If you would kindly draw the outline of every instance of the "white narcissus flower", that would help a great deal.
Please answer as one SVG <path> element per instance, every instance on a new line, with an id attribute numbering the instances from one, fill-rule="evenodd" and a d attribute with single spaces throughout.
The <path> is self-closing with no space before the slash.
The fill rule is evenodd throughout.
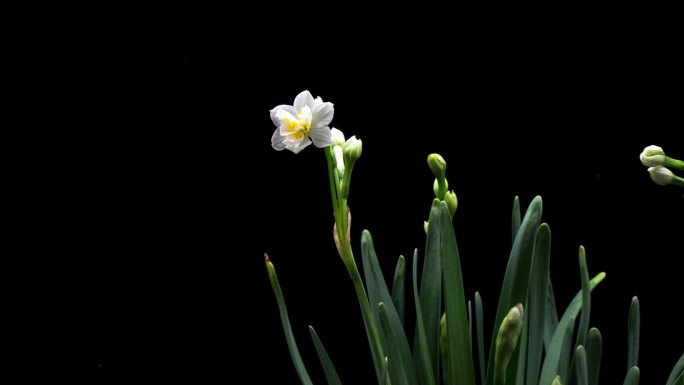
<path id="1" fill-rule="evenodd" d="M 334 108 L 332 103 L 323 101 L 320 97 L 314 99 L 310 92 L 305 90 L 296 97 L 292 106 L 288 105 L 280 105 L 270 110 L 270 116 L 276 128 L 271 140 L 273 148 L 279 151 L 287 149 L 297 154 L 313 142 L 316 147 L 323 148 L 332 144 L 332 134 L 328 126 L 333 117 Z"/>
<path id="2" fill-rule="evenodd" d="M 661 166 L 664 160 L 665 154 L 661 147 L 653 145 L 649 145 L 651 146 L 646 147 L 640 155 L 640 159 L 643 165 L 649 167 Z"/>
<path id="3" fill-rule="evenodd" d="M 650 175 L 652 180 L 657 184 L 663 186 L 670 184 L 674 178 L 674 174 L 667 168 L 663 166 L 648 167 L 648 171 Z"/>

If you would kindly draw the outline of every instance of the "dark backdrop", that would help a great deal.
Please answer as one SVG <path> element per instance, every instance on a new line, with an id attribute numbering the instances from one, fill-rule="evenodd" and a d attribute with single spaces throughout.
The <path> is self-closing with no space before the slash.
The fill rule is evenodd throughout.
<path id="1" fill-rule="evenodd" d="M 392 273 L 397 256 L 425 246 L 422 222 L 428 216 L 433 181 L 425 156 L 439 151 L 448 161 L 448 178 L 460 201 L 455 221 L 468 296 L 482 292 L 489 331 L 510 245 L 510 208 L 516 194 L 525 207 L 536 194 L 544 196 L 544 218 L 553 232 L 552 271 L 559 308 L 563 308 L 578 289 L 577 247 L 586 245 L 591 275 L 605 270 L 609 276 L 593 295 L 592 325 L 600 328 L 605 339 L 603 383 L 620 383 L 626 370 L 626 323 L 631 296 L 639 295 L 642 305 L 642 383 L 662 384 L 684 347 L 678 313 L 681 306 L 681 237 L 684 233 L 682 189 L 655 186 L 637 157 L 645 145 L 660 144 L 669 153 L 684 157 L 681 123 L 682 79 L 681 26 L 670 9 L 620 7 L 455 7 L 432 3 L 340 3 L 122 2 L 100 1 L 3 4 L 2 41 L 9 69 L 4 88 L 10 96 L 2 111 L 38 148 L 27 160 L 37 171 L 24 176 L 38 184 L 26 192 L 41 207 L 26 222 L 32 236 L 19 256 L 27 279 L 14 292 L 26 311 L 22 346 L 14 356 L 24 375 L 121 383 L 136 380 L 297 384 L 264 266 L 262 254 L 268 251 L 277 267 L 301 349 L 317 384 L 323 380 L 306 326 L 315 325 L 346 383 L 372 383 L 372 368 L 355 296 L 330 236 L 332 224 L 323 151 L 312 147 L 297 155 L 273 151 L 269 142 L 273 129 L 267 110 L 292 100 L 304 88 L 336 104 L 333 125 L 364 140 L 364 153 L 355 171 L 350 203 L 354 214 L 352 234 L 356 246 L 361 229 L 370 229 L 387 275 Z"/>

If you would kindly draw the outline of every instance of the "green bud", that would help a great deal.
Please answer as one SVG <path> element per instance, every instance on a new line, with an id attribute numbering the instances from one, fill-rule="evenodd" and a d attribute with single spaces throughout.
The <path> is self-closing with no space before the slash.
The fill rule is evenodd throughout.
<path id="1" fill-rule="evenodd" d="M 439 199 L 443 200 L 447 190 L 446 180 L 445 175 L 446 167 L 446 163 L 442 156 L 438 154 L 434 153 L 428 156 L 428 164 L 431 170 L 435 176 L 438 183 L 438 187 L 436 195 Z"/>
<path id="2" fill-rule="evenodd" d="M 435 179 L 433 183 L 433 191 L 435 195 L 435 197 L 439 198 L 439 184 L 438 179 Z M 445 183 L 445 187 L 448 191 L 449 184 L 447 179 L 445 177 L 444 181 Z"/>
<path id="3" fill-rule="evenodd" d="M 445 195 L 445 200 L 450 216 L 453 218 L 454 215 L 458 205 L 457 197 L 455 193 L 456 192 L 450 191 Z"/>
<path id="4" fill-rule="evenodd" d="M 438 178 L 444 178 L 445 174 L 446 167 L 446 163 L 442 156 L 438 154 L 434 153 L 428 156 L 428 164 L 430 168 L 434 175 Z"/>
<path id="5" fill-rule="evenodd" d="M 522 331 L 524 312 L 522 304 L 518 304 L 510 310 L 502 322 L 496 339 L 495 362 L 495 384 L 505 384 L 505 379 L 507 367 L 516 347 L 518 339 Z"/>
<path id="6" fill-rule="evenodd" d="M 424 221 L 424 230 L 427 235 L 428 232 L 428 221 Z"/>
<path id="7" fill-rule="evenodd" d="M 551 385 L 562 385 L 562 383 L 559 375 L 557 375 L 554 379 Z"/>
<path id="8" fill-rule="evenodd" d="M 362 141 L 353 136 L 347 140 L 344 145 L 343 148 L 345 162 L 351 167 L 360 157 L 362 153 Z"/>

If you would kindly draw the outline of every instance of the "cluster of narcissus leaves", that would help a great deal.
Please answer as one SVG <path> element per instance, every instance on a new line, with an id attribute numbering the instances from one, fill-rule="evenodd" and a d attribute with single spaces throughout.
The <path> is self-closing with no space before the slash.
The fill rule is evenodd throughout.
<path id="1" fill-rule="evenodd" d="M 455 192 L 449 190 L 445 175 L 446 161 L 435 153 L 428 158 L 428 163 L 436 178 L 434 185 L 435 195 L 426 225 L 426 241 L 419 278 L 419 257 L 416 249 L 411 260 L 412 290 L 415 301 L 415 330 L 405 330 L 406 259 L 400 255 L 390 287 L 382 273 L 370 233 L 364 230 L 361 239 L 361 252 L 364 275 L 362 279 L 353 255 L 349 233 L 351 218 L 347 205 L 351 170 L 361 154 L 361 142 L 355 139 L 351 145 L 344 141 L 341 132 L 330 133 L 330 145 L 325 148 L 335 220 L 334 237 L 339 254 L 350 275 L 360 306 L 378 384 L 409 385 L 505 385 L 598 385 L 603 340 L 597 328 L 590 328 L 591 292 L 606 276 L 602 272 L 590 279 L 584 248 L 580 247 L 579 258 L 581 289 L 559 317 L 549 276 L 551 235 L 549 225 L 541 223 L 542 203 L 540 196 L 533 199 L 523 217 L 517 197 L 514 201 L 512 216 L 513 243 L 496 311 L 490 346 L 486 350 L 484 342 L 483 300 L 476 292 L 473 306 L 465 297 L 459 255 L 452 222 L 457 205 Z M 277 106 L 270 113 L 277 128 L 271 144 L 279 150 L 287 148 L 296 153 L 304 147 L 316 115 L 309 111 L 325 109 L 309 95 L 300 95 L 284 114 Z M 266 256 L 266 265 L 278 305 L 288 347 L 300 381 L 305 385 L 313 384 L 297 347 L 274 266 Z M 628 370 L 623 384 L 639 384 L 638 354 L 639 350 L 639 302 L 635 296 L 629 311 L 628 322 L 629 335 Z M 310 326 L 311 336 L 328 383 L 332 385 L 342 384 L 337 372 L 315 330 Z M 684 354 L 676 364 L 666 385 L 684 385 Z M 314 144 L 329 136 L 319 129 Z M 326 126 L 332 119 L 332 112 L 324 120 Z"/>

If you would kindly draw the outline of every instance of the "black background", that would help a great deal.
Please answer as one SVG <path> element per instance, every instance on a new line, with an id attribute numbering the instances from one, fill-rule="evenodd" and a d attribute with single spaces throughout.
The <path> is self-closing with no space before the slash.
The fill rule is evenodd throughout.
<path id="1" fill-rule="evenodd" d="M 586 245 L 591 275 L 605 270 L 609 276 L 593 295 L 592 323 L 604 333 L 604 383 L 620 383 L 626 370 L 626 323 L 631 296 L 639 295 L 642 306 L 642 383 L 664 383 L 684 344 L 677 313 L 681 307 L 682 189 L 654 185 L 637 157 L 645 145 L 658 144 L 673 156 L 684 157 L 681 123 L 682 85 L 681 25 L 672 10 L 634 7 L 467 7 L 434 3 L 342 3 L 116 2 L 3 3 L 1 33 L 5 62 L 3 120 L 25 137 L 28 151 L 9 165 L 20 177 L 21 214 L 14 231 L 27 237 L 20 252 L 12 253 L 20 280 L 9 292 L 18 305 L 19 345 L 11 361 L 23 376 L 120 383 L 133 380 L 297 384 L 263 263 L 267 251 L 277 267 L 302 352 L 316 383 L 324 382 L 306 328 L 314 324 L 346 383 L 373 383 L 372 366 L 353 289 L 331 241 L 332 219 L 323 151 L 312 147 L 297 155 L 272 150 L 269 140 L 274 128 L 267 111 L 278 104 L 289 104 L 304 88 L 336 104 L 333 125 L 364 140 L 364 153 L 355 170 L 350 202 L 354 217 L 352 235 L 356 246 L 361 229 L 370 229 L 387 276 L 392 273 L 397 256 L 425 246 L 422 225 L 429 211 L 433 179 L 424 160 L 430 152 L 441 152 L 448 162 L 448 178 L 460 201 L 455 221 L 468 297 L 481 291 L 487 318 L 494 312 L 510 245 L 510 208 L 516 194 L 525 207 L 536 194 L 544 196 L 544 217 L 553 232 L 552 277 L 561 310 L 579 288 L 577 246 Z"/>

